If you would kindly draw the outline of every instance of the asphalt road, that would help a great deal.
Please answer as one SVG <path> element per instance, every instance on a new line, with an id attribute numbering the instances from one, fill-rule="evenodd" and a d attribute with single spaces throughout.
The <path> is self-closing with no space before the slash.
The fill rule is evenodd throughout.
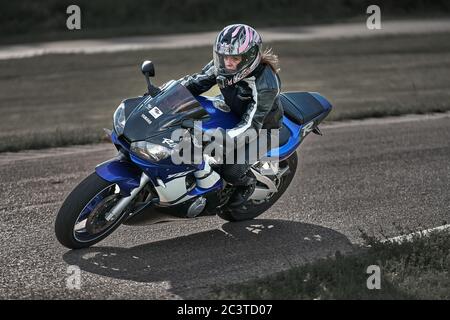
<path id="1" fill-rule="evenodd" d="M 161 35 L 127 37 L 103 39 L 74 40 L 58 41 L 0 46 L 0 60 L 22 58 L 50 54 L 70 54 L 77 53 L 92 54 L 104 52 L 116 52 L 149 49 L 169 49 L 206 46 L 210 46 L 217 35 L 218 30 L 211 32 L 207 32 Z M 448 32 L 450 28 L 450 19 L 438 19 L 394 20 L 382 20 L 381 29 L 369 30 L 364 19 L 360 22 L 290 27 L 263 28 L 259 29 L 264 42 L 287 41 L 296 41 L 320 39 L 333 39 L 359 37 L 384 36 L 399 34 L 418 34 L 442 32 Z"/>
<path id="2" fill-rule="evenodd" d="M 450 220 L 450 113 L 433 116 L 418 116 L 339 123 L 322 127 L 324 137 L 310 135 L 299 149 L 299 164 L 297 174 L 288 190 L 273 208 L 252 222 L 228 223 L 216 217 L 148 226 L 121 226 L 115 233 L 92 248 L 72 252 L 59 245 L 54 236 L 53 225 L 55 216 L 66 194 L 99 163 L 114 155 L 114 149 L 107 144 L 36 151 L 0 155 L 0 257 L 1 261 L 0 298 L 68 298 L 103 299 L 126 298 L 171 299 L 200 298 L 212 285 L 236 282 L 279 271 L 331 254 L 337 250 L 348 252 L 361 241 L 359 229 L 379 235 L 381 231 L 388 236 L 398 235 L 400 226 L 404 230 L 436 227 Z M 78 265 L 81 271 L 81 289 L 70 289 L 66 287 L 68 265 Z"/>

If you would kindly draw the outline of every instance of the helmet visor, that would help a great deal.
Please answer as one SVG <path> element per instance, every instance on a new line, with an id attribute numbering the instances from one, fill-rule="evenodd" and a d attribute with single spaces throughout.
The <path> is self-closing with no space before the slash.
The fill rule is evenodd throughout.
<path id="1" fill-rule="evenodd" d="M 214 59 L 214 64 L 219 74 L 224 76 L 229 75 L 233 75 L 240 72 L 251 65 L 256 58 L 258 53 L 258 50 L 250 50 L 244 53 L 238 55 L 234 55 L 219 53 L 215 49 L 213 53 Z"/>

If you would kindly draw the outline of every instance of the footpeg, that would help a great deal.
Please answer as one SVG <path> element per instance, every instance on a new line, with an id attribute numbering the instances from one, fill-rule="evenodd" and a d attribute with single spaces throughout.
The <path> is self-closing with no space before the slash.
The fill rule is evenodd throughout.
<path id="1" fill-rule="evenodd" d="M 313 133 L 321 136 L 323 135 L 318 126 L 316 126 L 312 131 Z"/>

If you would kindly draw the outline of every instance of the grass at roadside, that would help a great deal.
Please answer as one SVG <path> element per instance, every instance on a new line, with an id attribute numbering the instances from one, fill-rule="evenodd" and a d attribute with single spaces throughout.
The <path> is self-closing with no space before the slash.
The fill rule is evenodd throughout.
<path id="1" fill-rule="evenodd" d="M 138 68 L 142 60 L 151 58 L 155 63 L 157 84 L 199 71 L 211 57 L 211 49 L 206 47 L 177 50 L 152 50 L 86 55 L 50 55 L 25 59 L 0 61 L 0 111 L 2 115 L 2 125 L 0 129 L 0 151 L 11 151 L 23 149 L 97 142 L 103 135 L 102 127 L 111 127 L 113 112 L 122 99 L 143 94 L 145 87 L 145 82 Z M 438 34 L 331 40 L 322 40 L 295 42 L 277 42 L 270 45 L 280 57 L 282 70 L 280 74 L 284 91 L 318 91 L 331 101 L 335 108 L 326 120 L 339 120 L 416 113 L 450 111 L 450 50 L 449 33 Z"/>
<path id="2" fill-rule="evenodd" d="M 42 149 L 56 147 L 60 147 L 105 142 L 109 141 L 105 133 L 98 132 L 98 130 L 93 128 L 82 128 L 62 129 L 58 127 L 58 128 L 37 134 L 32 132 L 25 132 L 20 135 L 12 135 L 3 137 L 0 146 L 0 152 L 14 152 L 22 150 L 35 149 Z"/>
<path id="3" fill-rule="evenodd" d="M 315 262 L 267 277 L 245 283 L 232 285 L 225 287 L 216 287 L 208 298 L 217 299 L 446 299 L 450 299 L 450 233 L 448 228 L 447 231 L 435 232 L 426 237 L 415 236 L 411 242 L 397 243 L 385 243 L 370 237 L 365 236 L 366 243 L 369 247 L 356 254 L 342 256 L 338 252 L 334 258 L 320 260 Z M 367 280 L 374 272 L 366 273 L 367 268 L 372 265 L 380 266 L 380 289 L 367 289 Z"/>

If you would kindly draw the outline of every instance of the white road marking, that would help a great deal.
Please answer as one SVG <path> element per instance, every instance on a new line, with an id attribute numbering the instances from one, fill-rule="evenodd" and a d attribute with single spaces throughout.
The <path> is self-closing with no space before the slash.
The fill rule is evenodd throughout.
<path id="1" fill-rule="evenodd" d="M 443 231 L 450 229 L 450 224 L 446 224 L 446 225 L 441 226 L 424 230 L 411 233 L 406 235 L 402 235 L 390 238 L 385 239 L 381 241 L 382 243 L 391 242 L 399 243 L 412 241 L 415 237 L 417 237 L 421 238 L 429 235 L 434 232 L 438 232 Z"/>
<path id="2" fill-rule="evenodd" d="M 93 54 L 107 52 L 118 52 L 149 49 L 171 49 L 206 46 L 210 46 L 217 34 L 217 30 L 213 32 L 189 33 L 183 34 L 161 35 L 99 39 L 74 40 L 32 43 L 0 46 L 0 60 L 23 58 L 49 54 Z M 383 21 L 383 29 L 374 31 L 367 29 L 365 21 L 354 23 L 340 23 L 325 25 L 267 28 L 263 28 L 259 30 L 265 42 L 286 41 L 296 41 L 320 39 L 333 39 L 359 37 L 369 37 L 399 34 L 417 34 L 443 32 L 450 32 L 450 19 L 439 19 L 425 20 L 417 20 Z"/>

